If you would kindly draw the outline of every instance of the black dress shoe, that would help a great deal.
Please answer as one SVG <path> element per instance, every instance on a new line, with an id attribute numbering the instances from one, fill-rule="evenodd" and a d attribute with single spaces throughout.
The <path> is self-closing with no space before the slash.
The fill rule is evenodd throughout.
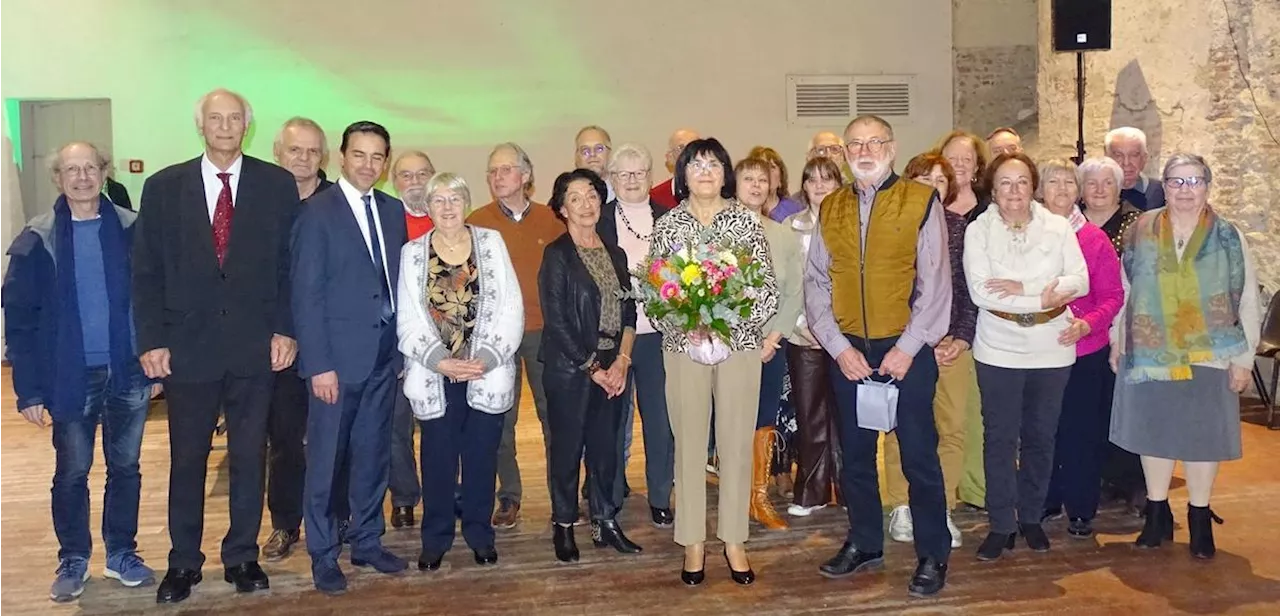
<path id="1" fill-rule="evenodd" d="M 652 520 L 652 524 L 658 528 L 669 528 L 673 526 L 674 520 L 674 516 L 672 510 L 668 508 L 661 508 L 650 506 Z"/>
<path id="2" fill-rule="evenodd" d="M 191 589 L 202 581 L 202 575 L 200 571 L 187 569 L 169 569 L 158 588 L 156 599 L 157 604 L 178 603 L 190 597 Z"/>
<path id="3" fill-rule="evenodd" d="M 1020 524 L 1019 529 L 1028 547 L 1035 552 L 1040 553 L 1048 552 L 1051 546 L 1050 541 L 1040 524 Z"/>
<path id="4" fill-rule="evenodd" d="M 702 584 L 705 579 L 705 553 L 704 553 L 702 565 L 701 569 L 697 571 L 684 570 L 682 565 L 681 578 L 682 582 L 688 586 L 696 586 Z"/>
<path id="5" fill-rule="evenodd" d="M 558 524 L 553 524 L 553 546 L 557 560 L 564 562 L 578 562 L 580 555 L 576 543 L 572 526 L 565 526 Z"/>
<path id="6" fill-rule="evenodd" d="M 251 592 L 269 588 L 269 581 L 267 576 L 256 561 L 249 561 L 227 568 L 223 580 L 234 585 L 237 592 Z"/>
<path id="7" fill-rule="evenodd" d="M 979 547 L 976 554 L 977 560 L 985 562 L 994 561 L 1002 557 L 1006 551 L 1012 551 L 1015 546 L 1016 533 L 1009 533 L 1011 534 L 989 532 L 983 542 Z"/>
<path id="8" fill-rule="evenodd" d="M 444 555 L 443 553 L 437 554 L 433 554 L 423 550 L 418 561 L 418 569 L 424 571 L 437 571 L 441 566 Z"/>
<path id="9" fill-rule="evenodd" d="M 483 566 L 495 565 L 498 560 L 498 554 L 495 548 L 491 546 L 478 550 L 474 550 L 474 559 L 477 564 Z"/>
<path id="10" fill-rule="evenodd" d="M 755 573 L 750 567 L 745 571 L 741 571 L 735 570 L 729 560 L 726 547 L 724 554 L 726 564 L 730 571 L 731 579 L 736 583 L 742 585 L 749 585 L 753 583 L 755 579 Z"/>
<path id="11" fill-rule="evenodd" d="M 412 506 L 394 507 L 391 518 L 392 526 L 397 529 L 402 528 L 410 528 L 415 526 L 414 509 Z"/>
<path id="12" fill-rule="evenodd" d="M 931 596 L 939 592 L 945 585 L 947 569 L 947 564 L 938 562 L 932 558 L 921 558 L 908 587 L 909 596 L 923 598 Z"/>
<path id="13" fill-rule="evenodd" d="M 593 544 L 598 548 L 610 546 L 620 553 L 629 554 L 642 552 L 643 548 L 627 538 L 615 518 L 608 520 L 592 520 L 591 525 Z"/>
<path id="14" fill-rule="evenodd" d="M 1094 536 L 1094 530 L 1090 520 L 1083 518 L 1074 517 L 1070 519 L 1067 531 L 1070 537 L 1078 539 L 1086 539 Z"/>
<path id="15" fill-rule="evenodd" d="M 884 564 L 883 551 L 867 553 L 859 551 L 853 543 L 846 541 L 838 553 L 824 564 L 820 565 L 819 570 L 821 575 L 833 579 L 843 578 L 865 570 L 882 569 Z"/>

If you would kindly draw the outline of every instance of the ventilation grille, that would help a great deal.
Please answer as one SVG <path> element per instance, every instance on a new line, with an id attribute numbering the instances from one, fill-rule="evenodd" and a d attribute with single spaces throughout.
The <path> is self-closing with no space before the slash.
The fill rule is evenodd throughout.
<path id="1" fill-rule="evenodd" d="M 912 111 L 913 76 L 905 75 L 787 75 L 788 121 L 792 126 L 828 126 L 845 122 L 855 115 L 873 114 L 896 119 L 910 118 Z"/>

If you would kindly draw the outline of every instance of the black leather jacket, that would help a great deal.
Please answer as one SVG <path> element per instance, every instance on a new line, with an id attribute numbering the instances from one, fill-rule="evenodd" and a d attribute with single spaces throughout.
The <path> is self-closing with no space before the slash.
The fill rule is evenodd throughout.
<path id="1" fill-rule="evenodd" d="M 538 357 L 549 369 L 568 370 L 580 370 L 595 353 L 600 336 L 599 327 L 601 299 L 600 290 L 579 256 L 571 236 L 567 232 L 546 246 L 539 274 L 539 297 L 544 317 L 543 337 Z M 615 245 L 604 244 L 613 263 L 622 291 L 631 291 L 631 277 L 627 269 L 626 255 Z M 622 327 L 615 338 L 620 341 L 623 329 L 635 327 L 636 311 L 634 299 L 617 299 L 621 303 Z"/>

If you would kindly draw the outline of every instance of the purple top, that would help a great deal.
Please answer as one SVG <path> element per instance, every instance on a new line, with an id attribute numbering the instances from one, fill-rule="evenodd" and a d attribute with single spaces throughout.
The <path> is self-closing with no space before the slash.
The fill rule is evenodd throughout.
<path id="1" fill-rule="evenodd" d="M 963 265 L 964 239 L 967 227 L 973 217 L 967 214 L 958 214 L 944 208 L 944 214 L 948 238 L 948 251 L 952 280 L 952 298 L 949 335 L 958 340 L 962 340 L 972 347 L 975 333 L 978 310 L 970 295 Z"/>
<path id="2" fill-rule="evenodd" d="M 1101 350 L 1109 343 L 1109 327 L 1124 304 L 1124 291 L 1120 271 L 1120 263 L 1109 237 L 1103 230 L 1090 222 L 1077 210 L 1068 218 L 1076 232 L 1088 271 L 1090 287 L 1089 293 L 1069 303 L 1069 307 L 1076 318 L 1086 321 L 1090 327 L 1091 332 L 1076 342 L 1077 357 L 1082 357 Z"/>
<path id="3" fill-rule="evenodd" d="M 934 346 L 945 336 L 949 328 L 952 297 L 950 262 L 945 256 L 947 242 L 942 204 L 935 196 L 929 208 L 928 214 L 918 233 L 915 280 L 910 319 L 894 346 L 913 358 L 924 345 Z M 806 316 L 814 337 L 833 358 L 852 346 L 840 329 L 832 309 L 831 259 L 819 228 L 812 236 L 804 278 L 804 289 Z M 839 189 L 858 191 L 860 223 L 864 251 L 869 220 L 876 192 L 901 179 L 892 173 L 871 191 L 859 191 L 854 184 Z"/>
<path id="4" fill-rule="evenodd" d="M 790 197 L 783 197 L 769 214 L 768 217 L 776 222 L 781 222 L 791 216 L 804 210 L 806 205 L 791 199 Z"/>

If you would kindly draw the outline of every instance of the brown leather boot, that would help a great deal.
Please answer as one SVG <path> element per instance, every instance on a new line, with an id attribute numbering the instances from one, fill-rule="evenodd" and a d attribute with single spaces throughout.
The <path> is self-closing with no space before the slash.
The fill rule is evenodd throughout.
<path id="1" fill-rule="evenodd" d="M 768 490 L 771 479 L 770 470 L 772 459 L 773 427 L 764 427 L 755 431 L 753 449 L 752 486 L 750 502 L 750 517 L 769 530 L 786 530 L 789 526 L 775 511 L 769 499 Z"/>

